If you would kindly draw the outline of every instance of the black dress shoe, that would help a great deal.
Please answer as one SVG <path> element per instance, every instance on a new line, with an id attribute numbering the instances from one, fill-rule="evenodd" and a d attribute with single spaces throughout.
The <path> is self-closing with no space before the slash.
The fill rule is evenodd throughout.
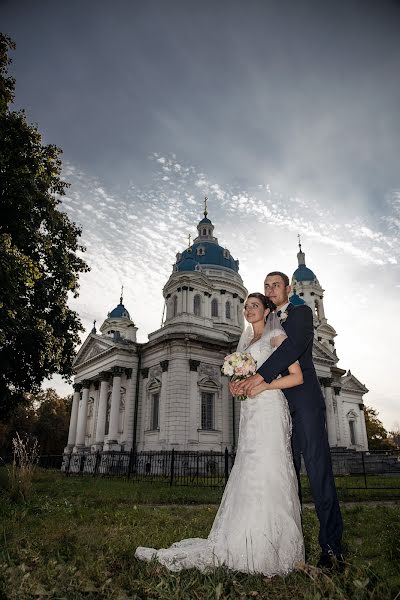
<path id="1" fill-rule="evenodd" d="M 331 550 L 326 553 L 322 553 L 317 564 L 317 567 L 324 570 L 328 570 L 332 571 L 333 570 L 341 572 L 345 570 L 345 562 L 343 554 L 334 554 Z"/>

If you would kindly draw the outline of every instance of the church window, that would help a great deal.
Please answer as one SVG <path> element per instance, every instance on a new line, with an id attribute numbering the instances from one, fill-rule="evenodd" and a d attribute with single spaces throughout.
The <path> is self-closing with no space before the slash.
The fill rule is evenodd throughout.
<path id="1" fill-rule="evenodd" d="M 177 316 L 177 310 L 178 300 L 176 295 L 174 295 L 172 301 L 172 305 L 173 311 L 172 309 L 173 317 Z"/>
<path id="2" fill-rule="evenodd" d="M 211 392 L 202 392 L 201 399 L 201 429 L 210 430 L 214 429 L 214 400 L 215 394 Z"/>
<path id="3" fill-rule="evenodd" d="M 206 229 L 203 229 L 203 236 L 207 235 L 206 234 Z"/>
<path id="4" fill-rule="evenodd" d="M 199 293 L 194 296 L 193 305 L 193 309 L 194 315 L 199 316 L 200 316 L 201 312 L 201 301 Z"/>
<path id="5" fill-rule="evenodd" d="M 230 254 L 229 250 L 225 249 L 224 250 L 223 252 L 223 256 L 225 259 L 229 259 L 230 258 Z"/>
<path id="6" fill-rule="evenodd" d="M 160 394 L 161 393 L 157 392 L 151 395 L 151 418 L 150 429 L 154 430 L 158 429 L 159 425 L 159 406 Z"/>
<path id="7" fill-rule="evenodd" d="M 356 439 L 355 426 L 355 422 L 354 420 L 350 420 L 349 422 L 350 434 L 350 441 L 351 445 L 356 445 Z"/>
<path id="8" fill-rule="evenodd" d="M 197 255 L 202 256 L 206 255 L 205 254 L 205 250 L 204 247 L 200 246 L 197 249 Z"/>
<path id="9" fill-rule="evenodd" d="M 227 319 L 231 319 L 231 304 L 228 300 L 225 305 L 225 314 Z"/>
<path id="10" fill-rule="evenodd" d="M 218 300 L 215 298 L 214 298 L 211 303 L 211 316 L 214 317 L 218 317 Z"/>
<path id="11" fill-rule="evenodd" d="M 318 320 L 319 318 L 319 305 L 317 300 L 315 300 L 314 310 L 315 316 L 316 316 Z"/>

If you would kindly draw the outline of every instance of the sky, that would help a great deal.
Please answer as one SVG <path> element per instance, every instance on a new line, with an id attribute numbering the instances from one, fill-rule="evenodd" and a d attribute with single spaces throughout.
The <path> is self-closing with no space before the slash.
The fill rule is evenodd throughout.
<path id="1" fill-rule="evenodd" d="M 63 176 L 71 185 L 61 207 L 82 229 L 82 240 L 91 271 L 80 278 L 80 296 L 70 304 L 79 314 L 88 334 L 95 318 L 98 327 L 118 303 L 122 284 L 125 304 L 138 328 L 138 341 L 145 342 L 149 333 L 159 328 L 163 310 L 162 289 L 171 273 L 176 253 L 184 249 L 202 215 L 205 194 L 218 241 L 240 262 L 240 273 L 248 291 L 262 290 L 265 273 L 278 268 L 291 276 L 297 266 L 298 234 L 308 263 L 324 289 L 325 316 L 337 332 L 336 345 L 340 368 L 349 369 L 370 390 L 363 400 L 376 409 L 387 430 L 400 426 L 398 381 L 400 323 L 398 316 L 400 293 L 400 37 L 398 33 L 400 3 L 395 1 L 267 0 L 187 0 L 43 1 L 0 0 L 1 29 L 17 43 L 10 70 L 16 79 L 15 109 L 25 108 L 29 122 L 37 123 L 44 141 L 63 148 Z M 72 391 L 57 376 L 49 383 L 62 394 Z"/>

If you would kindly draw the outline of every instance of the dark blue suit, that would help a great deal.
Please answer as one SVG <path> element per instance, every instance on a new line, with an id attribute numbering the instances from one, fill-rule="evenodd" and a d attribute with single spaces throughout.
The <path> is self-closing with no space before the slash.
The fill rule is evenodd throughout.
<path id="1" fill-rule="evenodd" d="M 320 525 L 319 541 L 323 554 L 331 550 L 337 556 L 341 551 L 342 521 L 333 474 L 325 420 L 325 403 L 312 359 L 312 351 L 314 334 L 312 310 L 306 305 L 295 306 L 290 303 L 286 309 L 287 319 L 281 323 L 288 337 L 258 369 L 258 373 L 269 383 L 279 375 L 286 375 L 288 366 L 298 360 L 302 369 L 304 381 L 301 385 L 289 389 L 283 390 L 288 401 L 293 425 L 292 441 L 293 459 L 300 486 L 301 453 L 303 456 Z"/>

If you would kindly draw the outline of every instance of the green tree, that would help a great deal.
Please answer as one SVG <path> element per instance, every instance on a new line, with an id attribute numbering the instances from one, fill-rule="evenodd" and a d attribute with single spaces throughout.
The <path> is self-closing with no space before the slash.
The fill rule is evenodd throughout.
<path id="1" fill-rule="evenodd" d="M 43 379 L 57 372 L 69 381 L 76 346 L 79 342 L 79 333 L 83 329 L 77 314 L 68 307 L 68 296 L 78 296 L 78 274 L 90 270 L 79 254 L 85 250 L 79 243 L 81 231 L 60 209 L 61 199 L 68 185 L 61 178 L 60 149 L 53 145 L 43 145 L 38 129 L 27 122 L 24 111 L 12 111 L 9 106 L 13 102 L 15 81 L 8 76 L 9 50 L 14 48 L 14 43 L 6 36 L 0 33 L 0 416 L 4 417 L 16 404 L 23 401 L 25 392 L 38 392 Z"/>
<path id="2" fill-rule="evenodd" d="M 394 445 L 390 437 L 383 424 L 378 417 L 379 413 L 371 407 L 366 406 L 364 411 L 366 427 L 369 449 L 374 450 L 384 450 L 393 449 Z"/>
<path id="3" fill-rule="evenodd" d="M 25 394 L 24 401 L 15 406 L 7 418 L 0 423 L 0 453 L 9 456 L 12 452 L 12 441 L 17 433 L 22 437 L 26 436 L 37 440 L 40 454 L 61 454 L 67 442 L 71 407 L 72 403 L 72 396 L 60 397 L 54 389 L 49 388 L 34 394 Z"/>

